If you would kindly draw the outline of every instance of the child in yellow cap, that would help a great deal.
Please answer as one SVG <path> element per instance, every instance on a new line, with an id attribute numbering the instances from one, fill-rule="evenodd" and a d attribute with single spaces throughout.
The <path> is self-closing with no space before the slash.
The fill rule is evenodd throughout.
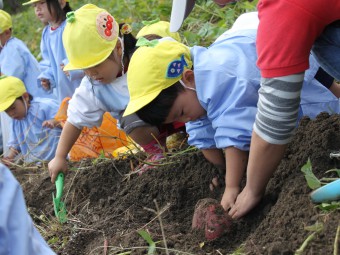
<path id="1" fill-rule="evenodd" d="M 257 27 L 250 27 L 240 26 L 232 31 L 228 31 L 208 48 L 197 46 L 190 48 L 180 43 L 163 39 L 146 42 L 136 50 L 130 61 L 128 76 L 128 84 L 130 95 L 130 101 L 123 115 L 136 114 L 144 121 L 154 125 L 176 121 L 186 122 L 186 126 L 190 144 L 202 149 L 204 156 L 213 163 L 227 169 L 225 181 L 226 186 L 221 203 L 225 210 L 230 210 L 229 214 L 236 219 L 241 217 L 256 205 L 262 197 L 270 176 L 264 176 L 259 173 L 248 173 L 246 186 L 240 195 L 240 183 L 247 166 L 248 154 L 259 94 L 261 76 L 256 64 L 256 39 Z M 331 113 L 339 113 L 339 99 L 325 87 L 326 84 L 319 82 L 315 77 L 320 67 L 311 56 L 311 67 L 306 74 L 305 85 L 302 90 L 302 98 L 299 111 L 299 118 L 305 115 L 313 117 L 323 111 Z M 237 200 L 242 201 L 242 206 L 238 204 Z M 251 18 L 248 22 L 255 22 Z"/>
<path id="2" fill-rule="evenodd" d="M 79 85 L 84 75 L 83 71 L 76 71 L 65 74 L 62 67 L 68 62 L 65 50 L 62 41 L 62 36 L 66 23 L 65 21 L 67 12 L 72 11 L 72 10 L 67 0 L 32 0 L 22 4 L 25 5 L 31 5 L 34 9 L 35 15 L 42 23 L 47 24 L 42 33 L 41 41 L 40 45 L 41 49 L 42 60 L 40 63 L 41 72 L 37 80 L 38 86 L 43 88 L 50 93 L 53 93 L 60 104 L 65 97 L 71 97 L 76 89 Z"/>
<path id="3" fill-rule="evenodd" d="M 153 156 L 158 157 L 163 154 L 163 149 L 159 147 L 158 143 L 154 137 L 158 137 L 160 133 L 158 127 L 152 126 L 142 121 L 135 116 L 123 119 L 122 118 L 123 113 L 129 100 L 129 93 L 127 88 L 126 73 L 128 69 L 130 58 L 135 49 L 136 43 L 136 39 L 131 33 L 131 27 L 127 24 L 118 24 L 115 18 L 105 10 L 89 3 L 77 10 L 67 14 L 67 24 L 64 31 L 63 40 L 69 62 L 64 69 L 65 71 L 83 69 L 86 75 L 83 79 L 79 87 L 69 102 L 67 113 L 68 119 L 64 126 L 55 157 L 49 164 L 49 169 L 52 181 L 53 183 L 59 171 L 66 172 L 68 167 L 66 159 L 69 152 L 75 142 L 79 136 L 83 127 L 92 127 L 99 126 L 102 122 L 104 113 L 109 112 L 114 118 L 118 120 L 120 125 L 124 130 L 134 141 L 142 146 L 146 152 Z"/>
<path id="4" fill-rule="evenodd" d="M 0 76 L 0 112 L 5 112 L 9 117 L 13 119 L 11 127 L 11 133 L 9 141 L 7 145 L 10 149 L 8 155 L 5 155 L 4 162 L 11 162 L 18 157 L 27 163 L 37 161 L 50 160 L 54 157 L 56 148 L 59 138 L 61 132 L 61 128 L 46 128 L 46 124 L 48 120 L 53 119 L 58 109 L 58 104 L 56 100 L 45 98 L 35 98 L 27 92 L 23 82 L 18 78 L 11 76 Z"/>
<path id="5" fill-rule="evenodd" d="M 37 86 L 36 83 L 38 77 L 40 73 L 39 65 L 37 61 L 25 44 L 19 39 L 13 36 L 13 28 L 11 15 L 0 9 L 0 59 L 1 73 L 10 76 L 14 76 L 22 80 L 24 83 L 28 92 L 35 97 L 43 97 L 54 98 L 53 94 L 49 93 L 42 88 Z M 3 139 L 3 146 L 7 153 L 7 149 L 6 145 L 9 137 L 9 127 L 12 120 L 5 115 L 7 114 L 1 113 L 1 124 Z"/>

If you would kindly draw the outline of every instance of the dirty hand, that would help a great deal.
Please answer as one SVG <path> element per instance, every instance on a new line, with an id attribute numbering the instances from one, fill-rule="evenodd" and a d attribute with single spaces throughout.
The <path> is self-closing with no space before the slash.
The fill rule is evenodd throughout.
<path id="1" fill-rule="evenodd" d="M 44 89 L 48 91 L 49 89 L 50 91 L 50 83 L 48 79 L 46 79 L 42 78 L 41 81 L 41 85 Z"/>
<path id="2" fill-rule="evenodd" d="M 48 168 L 51 179 L 51 182 L 54 183 L 59 172 L 64 172 L 62 173 L 66 174 L 68 170 L 68 166 L 67 161 L 65 158 L 55 156 L 48 164 Z"/>

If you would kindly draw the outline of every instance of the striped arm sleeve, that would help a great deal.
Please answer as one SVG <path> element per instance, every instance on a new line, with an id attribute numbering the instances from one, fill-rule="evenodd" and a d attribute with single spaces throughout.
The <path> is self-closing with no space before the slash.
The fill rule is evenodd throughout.
<path id="1" fill-rule="evenodd" d="M 301 73 L 292 75 L 273 78 L 262 78 L 259 93 L 258 110 L 254 126 L 254 130 L 261 138 L 270 143 L 275 144 L 285 144 L 289 142 L 295 129 L 298 115 L 300 100 L 300 96 L 304 77 L 304 73 Z"/>

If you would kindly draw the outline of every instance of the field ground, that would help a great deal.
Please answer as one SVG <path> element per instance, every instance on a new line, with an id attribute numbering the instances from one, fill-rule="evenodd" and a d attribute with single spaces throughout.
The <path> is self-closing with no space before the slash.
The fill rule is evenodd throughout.
<path id="1" fill-rule="evenodd" d="M 12 169 L 23 186 L 29 210 L 39 230 L 58 254 L 80 255 L 97 254 L 147 254 L 154 244 L 157 248 L 155 254 L 319 254 L 340 254 L 340 209 L 325 212 L 316 207 L 309 198 L 310 190 L 301 169 L 310 157 L 314 174 L 319 178 L 326 177 L 338 177 L 335 172 L 325 173 L 329 169 L 340 168 L 340 160 L 329 158 L 331 151 L 339 150 L 340 138 L 340 115 L 320 114 L 315 121 L 303 119 L 279 167 L 270 182 L 263 200 L 254 210 L 241 220 L 234 222 L 230 230 L 219 239 L 212 241 L 205 241 L 201 234 L 190 230 L 195 203 L 200 199 L 210 197 L 220 199 L 224 187 L 211 192 L 208 185 L 217 170 L 205 160 L 200 152 L 194 151 L 174 154 L 167 160 L 168 164 L 149 171 L 140 176 L 131 173 L 131 166 L 138 163 L 136 159 L 131 157 L 123 160 L 107 160 L 85 161 L 73 166 L 65 180 L 64 196 L 68 213 L 68 222 L 62 225 L 57 222 L 53 214 L 52 193 L 56 190 L 50 182 L 47 170 L 38 169 Z M 137 232 L 141 230 L 147 231 L 144 238 Z M 301 253 L 294 253 L 300 248 Z"/>

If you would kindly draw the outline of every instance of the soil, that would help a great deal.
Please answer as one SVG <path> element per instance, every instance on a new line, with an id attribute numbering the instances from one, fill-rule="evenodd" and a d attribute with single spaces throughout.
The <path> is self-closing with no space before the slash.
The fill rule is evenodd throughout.
<path id="1" fill-rule="evenodd" d="M 285 156 L 269 183 L 265 194 L 259 205 L 243 218 L 233 222 L 229 230 L 218 239 L 210 241 L 205 240 L 204 235 L 192 230 L 192 220 L 196 203 L 201 199 L 206 198 L 220 199 L 224 189 L 223 186 L 210 192 L 209 184 L 218 171 L 213 165 L 206 161 L 201 153 L 196 150 L 179 151 L 171 154 L 163 165 L 139 175 L 133 173 L 131 169 L 138 164 L 138 159 L 132 156 L 119 160 L 107 159 L 87 160 L 74 164 L 65 179 L 64 196 L 69 220 L 64 224 L 58 223 L 54 215 L 51 193 L 55 191 L 55 185 L 51 184 L 46 168 L 17 168 L 12 170 L 24 188 L 27 205 L 37 227 L 54 250 L 59 254 L 77 255 L 88 254 L 147 254 L 152 247 L 147 241 L 149 236 L 150 242 L 154 241 L 157 248 L 155 254 L 235 254 L 294 254 L 306 240 L 311 239 L 300 254 L 340 254 L 335 247 L 340 247 L 339 229 L 340 223 L 340 209 L 326 213 L 317 208 L 311 201 L 309 195 L 311 191 L 302 172 L 301 168 L 310 157 L 314 174 L 319 178 L 326 177 L 338 177 L 335 172 L 325 173 L 329 169 L 340 168 L 340 159 L 330 158 L 330 152 L 340 151 L 340 116 L 321 113 L 314 121 L 307 118 L 302 119 L 295 135 L 286 152 Z M 318 223 L 324 227 L 317 233 L 307 228 Z"/>

